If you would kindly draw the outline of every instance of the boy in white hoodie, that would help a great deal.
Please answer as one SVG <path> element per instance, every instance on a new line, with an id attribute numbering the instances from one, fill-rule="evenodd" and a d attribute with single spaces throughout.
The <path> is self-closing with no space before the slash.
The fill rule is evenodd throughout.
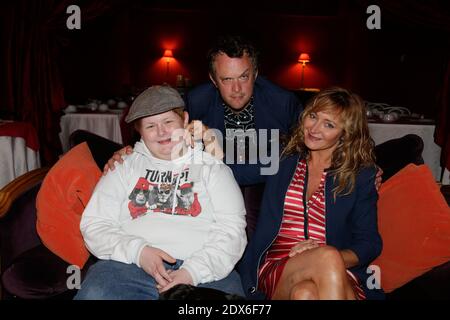
<path id="1" fill-rule="evenodd" d="M 83 214 L 80 226 L 87 248 L 100 260 L 90 268 L 75 299 L 159 299 L 159 294 L 180 283 L 218 289 L 233 294 L 244 296 L 239 276 L 233 268 L 242 255 L 247 242 L 245 231 L 245 208 L 241 192 L 228 166 L 202 150 L 202 144 L 195 144 L 193 148 L 187 147 L 183 139 L 183 129 L 187 126 L 188 116 L 184 109 L 184 102 L 176 90 L 167 86 L 152 86 L 136 98 L 125 120 L 129 123 L 133 122 L 142 139 L 135 144 L 134 153 L 126 157 L 123 164 L 113 171 L 100 179 Z"/>

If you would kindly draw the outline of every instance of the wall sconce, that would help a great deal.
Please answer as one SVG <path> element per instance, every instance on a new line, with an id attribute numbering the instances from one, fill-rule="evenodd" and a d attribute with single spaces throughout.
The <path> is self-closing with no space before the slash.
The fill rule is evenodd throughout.
<path id="1" fill-rule="evenodd" d="M 173 53 L 171 49 L 166 49 L 164 52 L 163 58 L 165 58 L 166 62 L 166 81 L 168 81 L 169 75 L 169 65 L 172 58 L 173 60 Z"/>
<path id="2" fill-rule="evenodd" d="M 306 64 L 310 62 L 310 57 L 308 53 L 302 53 L 299 55 L 298 62 L 302 64 L 302 71 L 301 76 L 300 89 L 304 88 L 303 87 L 304 75 L 304 71 Z"/>

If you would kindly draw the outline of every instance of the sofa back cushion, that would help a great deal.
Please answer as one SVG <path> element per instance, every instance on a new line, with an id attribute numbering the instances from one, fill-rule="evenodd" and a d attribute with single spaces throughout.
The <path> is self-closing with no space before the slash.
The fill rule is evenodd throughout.
<path id="1" fill-rule="evenodd" d="M 401 170 L 395 175 L 383 183 L 379 191 L 378 210 L 378 223 L 379 231 L 383 240 L 383 249 L 381 255 L 371 264 L 380 267 L 381 277 L 381 286 L 385 292 L 390 292 L 437 266 L 450 260 L 450 210 L 436 183 L 430 170 L 426 165 L 417 165 L 410 164 Z"/>
<path id="2" fill-rule="evenodd" d="M 79 226 L 82 214 L 89 200 L 97 182 L 101 176 L 101 172 L 91 154 L 88 145 L 84 142 L 74 147 L 67 153 L 51 168 L 43 182 L 36 201 L 37 213 L 37 231 L 44 245 L 50 250 L 68 263 L 76 265 L 82 268 L 89 257 L 89 253 L 85 246 Z"/>
<path id="3" fill-rule="evenodd" d="M 374 150 L 376 157 L 376 163 L 383 171 L 382 179 L 385 181 L 391 177 L 407 165 L 411 163 L 418 165 L 424 164 L 422 153 L 424 148 L 424 144 L 422 138 L 415 134 L 408 134 L 399 138 L 386 141 L 376 146 Z"/>

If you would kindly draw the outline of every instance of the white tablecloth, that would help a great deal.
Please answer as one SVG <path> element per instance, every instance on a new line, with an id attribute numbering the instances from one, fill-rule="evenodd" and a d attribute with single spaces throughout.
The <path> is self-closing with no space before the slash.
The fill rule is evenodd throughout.
<path id="1" fill-rule="evenodd" d="M 442 180 L 442 184 L 447 185 L 449 185 L 450 183 L 450 172 L 447 168 L 446 170 L 445 168 Z"/>
<path id="2" fill-rule="evenodd" d="M 424 143 L 423 157 L 424 161 L 430 168 L 437 182 L 441 180 L 441 173 L 440 158 L 441 148 L 434 143 L 434 137 L 435 125 L 405 124 L 395 124 L 373 123 L 369 124 L 370 133 L 372 137 L 377 145 L 391 139 L 396 139 L 408 134 L 415 134 L 421 137 Z"/>
<path id="3" fill-rule="evenodd" d="M 120 127 L 121 114 L 113 114 L 103 113 L 99 114 L 93 113 L 86 114 L 80 113 L 70 113 L 61 117 L 60 123 L 61 127 L 60 138 L 64 154 L 69 150 L 69 138 L 71 133 L 78 129 L 82 129 L 96 134 L 116 142 L 122 144 L 122 137 Z"/>
<path id="4" fill-rule="evenodd" d="M 25 139 L 21 137 L 0 136 L 0 189 L 2 188 L 11 181 L 23 174 L 29 171 L 36 169 L 40 167 L 40 161 L 39 152 L 27 147 Z"/>

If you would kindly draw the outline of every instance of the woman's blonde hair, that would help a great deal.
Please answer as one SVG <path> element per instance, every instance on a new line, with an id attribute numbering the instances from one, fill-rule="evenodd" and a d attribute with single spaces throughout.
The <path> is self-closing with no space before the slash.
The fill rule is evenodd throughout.
<path id="1" fill-rule="evenodd" d="M 374 149 L 374 143 L 370 136 L 364 103 L 360 97 L 343 88 L 335 87 L 323 90 L 308 102 L 303 112 L 298 125 L 288 140 L 288 142 L 281 155 L 299 154 L 309 158 L 309 151 L 304 142 L 304 128 L 303 124 L 305 120 L 311 113 L 324 112 L 330 112 L 338 114 L 343 131 L 337 146 L 332 155 L 330 173 L 334 175 L 334 179 L 338 181 L 338 185 L 333 189 L 334 199 L 339 194 L 345 195 L 351 193 L 354 189 L 357 174 L 362 167 L 374 165 L 375 161 Z"/>

